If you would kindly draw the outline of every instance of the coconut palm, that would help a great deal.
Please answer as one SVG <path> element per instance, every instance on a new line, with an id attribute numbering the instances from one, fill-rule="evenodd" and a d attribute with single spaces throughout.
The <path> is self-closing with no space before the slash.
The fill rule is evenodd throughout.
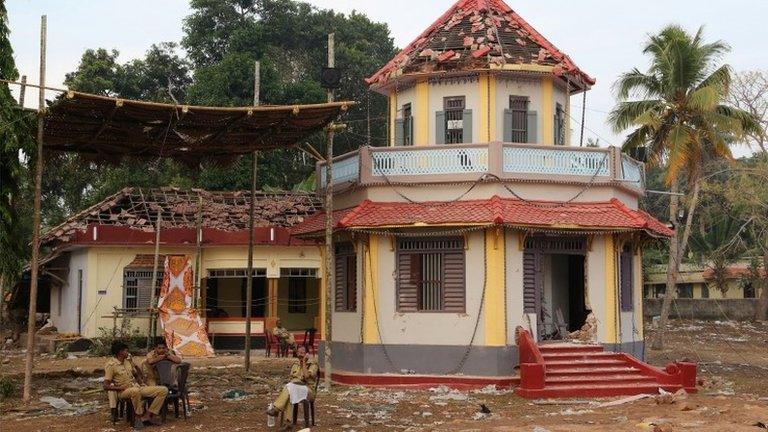
<path id="1" fill-rule="evenodd" d="M 666 326 L 680 261 L 683 257 L 690 235 L 691 223 L 698 200 L 703 167 L 710 161 L 720 159 L 733 159 L 729 144 L 740 141 L 748 133 L 760 133 L 760 127 L 756 118 L 748 112 L 722 104 L 728 94 L 732 71 L 728 65 L 718 65 L 718 61 L 730 48 L 722 41 L 705 43 L 701 27 L 693 36 L 677 25 L 669 25 L 658 34 L 650 36 L 643 50 L 651 59 L 651 66 L 645 73 L 636 68 L 620 76 L 615 85 L 619 101 L 608 119 L 617 133 L 631 129 L 623 145 L 625 151 L 644 146 L 648 147 L 651 164 L 663 165 L 666 170 L 666 181 L 672 192 L 670 199 L 670 220 L 675 226 L 675 233 L 670 242 L 666 292 L 661 313 L 661 330 Z M 678 215 L 681 185 L 687 185 L 690 193 L 683 232 L 679 234 Z M 662 331 L 654 343 L 654 349 L 663 347 Z"/>

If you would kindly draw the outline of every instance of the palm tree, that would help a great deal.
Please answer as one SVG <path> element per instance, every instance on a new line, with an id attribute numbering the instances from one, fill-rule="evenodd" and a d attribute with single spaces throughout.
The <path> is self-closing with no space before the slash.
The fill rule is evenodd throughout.
<path id="1" fill-rule="evenodd" d="M 643 50 L 652 60 L 647 73 L 636 68 L 622 75 L 615 84 L 619 101 L 608 119 L 617 133 L 632 129 L 622 146 L 626 151 L 645 146 L 649 149 L 650 163 L 664 166 L 666 170 L 666 181 L 671 190 L 669 211 L 670 219 L 676 229 L 670 242 L 667 276 L 667 286 L 661 313 L 661 330 L 652 347 L 659 349 L 663 347 L 663 331 L 666 327 L 680 262 L 684 256 L 699 195 L 703 167 L 710 161 L 720 159 L 732 159 L 729 144 L 741 140 L 746 134 L 760 131 L 759 123 L 753 115 L 722 103 L 727 97 L 731 80 L 731 71 L 728 65 L 718 65 L 718 60 L 730 49 L 722 40 L 705 44 L 701 27 L 693 36 L 677 25 L 668 25 L 659 34 L 650 36 Z M 683 232 L 679 234 L 680 189 L 687 189 L 690 194 Z"/>

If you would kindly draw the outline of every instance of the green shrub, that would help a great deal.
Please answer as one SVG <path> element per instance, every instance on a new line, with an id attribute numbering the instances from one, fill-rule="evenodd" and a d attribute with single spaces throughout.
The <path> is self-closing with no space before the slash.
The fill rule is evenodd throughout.
<path id="1" fill-rule="evenodd" d="M 0 380 L 0 398 L 8 398 L 12 396 L 16 391 L 15 384 L 9 377 L 2 377 Z"/>
<path id="2" fill-rule="evenodd" d="M 110 356 L 112 343 L 116 341 L 121 341 L 127 344 L 130 352 L 134 355 L 138 355 L 146 353 L 146 335 L 141 334 L 138 329 L 132 328 L 129 318 L 124 318 L 120 327 L 115 329 L 100 327 L 98 330 L 99 336 L 93 339 L 93 344 L 88 352 L 90 356 Z"/>

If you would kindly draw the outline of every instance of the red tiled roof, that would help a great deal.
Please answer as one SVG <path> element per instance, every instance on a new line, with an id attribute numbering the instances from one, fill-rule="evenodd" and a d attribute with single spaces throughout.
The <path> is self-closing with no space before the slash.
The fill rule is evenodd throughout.
<path id="1" fill-rule="evenodd" d="M 401 74 L 438 71 L 471 70 L 488 68 L 492 64 L 534 64 L 554 66 L 556 75 L 568 74 L 581 78 L 586 84 L 593 85 L 596 80 L 584 72 L 566 55 L 559 50 L 506 4 L 501 0 L 459 0 L 428 28 L 378 71 L 365 81 L 373 86 L 385 84 L 394 73 Z"/>
<path id="2" fill-rule="evenodd" d="M 745 277 L 749 277 L 751 274 L 751 270 L 749 264 L 735 264 L 727 268 L 726 273 L 726 278 L 731 279 L 737 279 Z M 714 278 L 715 272 L 711 267 L 707 267 L 702 273 L 702 277 L 707 280 Z M 763 269 L 759 269 L 758 274 L 764 277 L 767 272 Z"/>
<path id="3" fill-rule="evenodd" d="M 505 199 L 495 196 L 486 200 L 473 200 L 450 202 L 407 203 L 395 202 L 374 202 L 367 200 L 356 207 L 334 212 L 334 227 L 338 229 L 354 228 L 410 227 L 427 226 L 493 224 L 537 228 L 549 228 L 569 230 L 642 230 L 658 236 L 670 236 L 674 233 L 660 222 L 645 212 L 630 209 L 616 198 L 607 202 L 562 204 L 551 202 L 529 202 L 516 199 Z M 321 231 L 324 225 L 324 214 L 320 212 L 293 228 L 292 233 L 296 235 L 307 234 Z"/>

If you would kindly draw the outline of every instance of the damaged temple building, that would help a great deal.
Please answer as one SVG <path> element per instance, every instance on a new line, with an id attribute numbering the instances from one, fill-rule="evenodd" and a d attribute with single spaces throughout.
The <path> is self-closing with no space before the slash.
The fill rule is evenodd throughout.
<path id="1" fill-rule="evenodd" d="M 596 81 L 501 0 L 460 0 L 367 81 L 370 89 L 388 98 L 389 147 L 364 147 L 334 158 L 334 290 L 326 290 L 322 253 L 325 214 L 317 195 L 296 193 L 260 194 L 256 197 L 257 226 L 254 235 L 253 334 L 260 335 L 279 318 L 288 329 L 298 333 L 316 327 L 321 345 L 332 344 L 335 381 L 354 384 L 522 385 L 526 397 L 644 393 L 662 385 L 670 391 L 691 387 L 690 365 L 675 364 L 658 373 L 641 362 L 644 346 L 642 315 L 642 251 L 644 244 L 673 235 L 668 227 L 640 209 L 637 201 L 645 194 L 644 165 L 615 148 L 573 147 L 570 128 L 571 98 L 589 90 Z M 160 255 L 185 255 L 194 263 L 195 299 L 214 348 L 242 348 L 245 323 L 248 193 L 128 188 L 76 215 L 44 236 L 43 243 L 55 252 L 43 264 L 50 288 L 50 317 L 60 331 L 96 336 L 100 327 L 112 328 L 114 309 L 149 309 L 156 225 L 160 227 Z M 585 373 L 573 365 L 572 351 L 558 351 L 571 337 L 584 341 L 585 368 L 605 365 L 607 369 L 586 371 L 604 382 L 598 386 L 563 385 L 563 375 Z M 324 303 L 327 295 L 333 296 L 332 341 L 326 339 Z M 323 192 L 327 167 L 321 162 L 316 165 L 318 195 Z"/>

